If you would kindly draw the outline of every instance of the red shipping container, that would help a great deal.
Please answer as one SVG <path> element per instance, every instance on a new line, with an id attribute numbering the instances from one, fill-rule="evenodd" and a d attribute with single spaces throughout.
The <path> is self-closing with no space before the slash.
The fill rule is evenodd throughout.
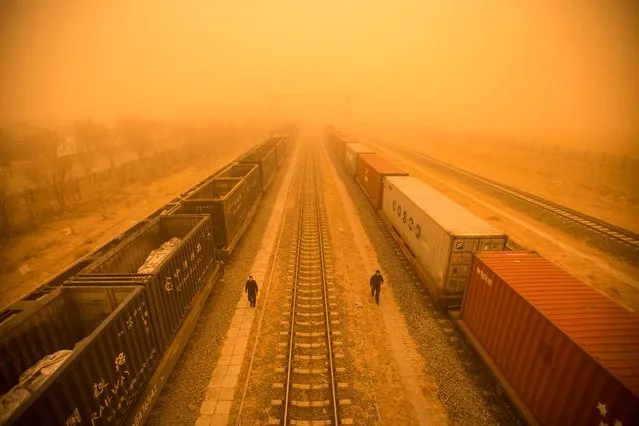
<path id="1" fill-rule="evenodd" d="M 462 321 L 492 360 L 499 372 L 508 382 L 539 423 L 543 425 L 607 425 L 614 426 L 639 424 L 639 316 L 630 312 L 536 253 L 520 252 L 494 252 L 476 254 L 461 312 Z"/>
<path id="2" fill-rule="evenodd" d="M 356 174 L 356 179 L 377 210 L 381 209 L 384 180 L 384 176 L 408 176 L 409 173 L 401 169 L 381 155 L 372 153 L 358 155 Z"/>

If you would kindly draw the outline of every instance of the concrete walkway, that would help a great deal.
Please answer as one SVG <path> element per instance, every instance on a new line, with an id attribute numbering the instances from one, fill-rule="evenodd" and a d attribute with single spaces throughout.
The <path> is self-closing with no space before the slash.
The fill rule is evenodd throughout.
<path id="1" fill-rule="evenodd" d="M 220 357 L 215 368 L 196 422 L 195 426 L 221 426 L 227 424 L 228 418 L 235 395 L 239 376 L 246 352 L 248 341 L 256 310 L 249 305 L 247 297 L 243 295 L 239 301 L 222 349 Z M 280 187 L 272 213 L 251 271 L 247 271 L 246 276 L 253 275 L 254 279 L 258 282 L 259 290 L 257 297 L 257 305 L 266 290 L 264 286 L 267 280 L 267 272 L 278 235 L 287 200 L 286 194 L 290 188 L 295 165 L 297 151 L 295 152 L 285 178 Z"/>

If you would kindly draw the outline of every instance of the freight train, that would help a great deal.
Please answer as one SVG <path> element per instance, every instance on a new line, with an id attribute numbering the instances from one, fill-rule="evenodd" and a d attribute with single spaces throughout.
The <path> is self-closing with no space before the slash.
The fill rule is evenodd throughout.
<path id="1" fill-rule="evenodd" d="M 284 128 L 266 138 L 259 145 L 181 194 L 120 235 L 76 262 L 4 310 L 0 315 L 0 425 L 63 425 L 142 424 L 178 357 L 216 278 L 222 259 L 230 255 L 250 223 L 262 196 L 272 183 L 278 170 L 286 159 L 296 136 L 296 128 Z"/>
<path id="2" fill-rule="evenodd" d="M 377 212 L 435 300 L 449 309 L 449 314 L 470 345 L 491 371 L 520 413 L 531 424 L 554 425 L 621 425 L 639 424 L 639 317 L 532 251 L 512 251 L 507 248 L 508 236 L 395 165 L 373 148 L 328 126 L 324 134 L 324 142 L 330 155 L 356 183 Z"/>

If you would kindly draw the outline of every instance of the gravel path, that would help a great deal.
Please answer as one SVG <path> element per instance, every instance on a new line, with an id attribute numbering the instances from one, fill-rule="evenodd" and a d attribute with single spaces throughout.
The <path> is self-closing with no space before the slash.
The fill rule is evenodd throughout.
<path id="1" fill-rule="evenodd" d="M 191 425 L 195 422 L 214 368 L 219 357 L 221 349 L 239 298 L 243 296 L 243 285 L 254 261 L 273 208 L 278 191 L 286 171 L 284 167 L 279 170 L 276 180 L 263 198 L 260 206 L 251 224 L 230 258 L 227 262 L 224 279 L 216 284 L 209 297 L 196 327 L 148 420 L 148 425 Z"/>

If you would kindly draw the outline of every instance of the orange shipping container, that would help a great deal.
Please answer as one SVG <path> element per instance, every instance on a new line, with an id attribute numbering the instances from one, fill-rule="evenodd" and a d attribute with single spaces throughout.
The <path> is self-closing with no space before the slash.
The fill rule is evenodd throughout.
<path id="1" fill-rule="evenodd" d="M 381 209 L 384 180 L 384 176 L 409 176 L 408 172 L 401 169 L 381 155 L 373 153 L 360 154 L 357 161 L 356 175 L 356 179 L 374 206 L 377 210 Z"/>
<path id="2" fill-rule="evenodd" d="M 521 252 L 496 252 L 476 254 L 461 312 L 463 323 L 481 345 L 501 374 L 508 382 L 539 423 L 543 425 L 639 425 L 639 316 L 628 311 L 557 266 L 535 253 Z"/>

